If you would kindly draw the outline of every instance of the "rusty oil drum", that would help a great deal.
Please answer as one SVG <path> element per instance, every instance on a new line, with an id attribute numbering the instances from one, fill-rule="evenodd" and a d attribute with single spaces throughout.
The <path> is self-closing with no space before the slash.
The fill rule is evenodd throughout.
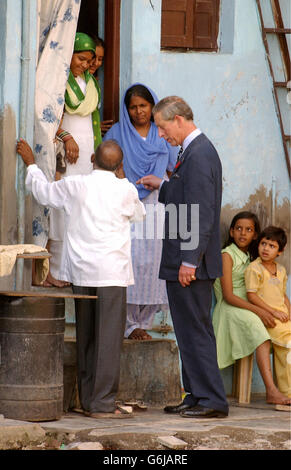
<path id="1" fill-rule="evenodd" d="M 0 413 L 6 418 L 30 421 L 45 421 L 61 419 L 63 410 L 63 362 L 65 315 L 65 302 L 63 298 L 43 297 L 16 297 L 0 295 Z"/>

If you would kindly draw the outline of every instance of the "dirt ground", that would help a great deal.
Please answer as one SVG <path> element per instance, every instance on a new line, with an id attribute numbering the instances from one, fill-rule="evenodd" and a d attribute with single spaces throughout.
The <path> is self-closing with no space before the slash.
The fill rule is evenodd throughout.
<path id="1" fill-rule="evenodd" d="M 278 432 L 272 433 L 255 431 L 248 429 L 240 429 L 227 426 L 220 426 L 204 432 L 178 432 L 174 436 L 187 444 L 183 450 L 291 450 L 290 432 Z M 53 433 L 47 433 L 45 438 L 42 443 L 17 447 L 13 449 L 26 450 L 70 450 L 75 448 L 77 451 L 80 443 L 86 443 L 86 450 L 96 450 L 96 442 L 101 444 L 104 450 L 166 450 L 166 447 L 159 443 L 157 435 L 151 434 L 141 434 L 129 433 L 95 437 L 93 431 L 84 431 L 74 434 L 69 434 L 57 435 Z"/>

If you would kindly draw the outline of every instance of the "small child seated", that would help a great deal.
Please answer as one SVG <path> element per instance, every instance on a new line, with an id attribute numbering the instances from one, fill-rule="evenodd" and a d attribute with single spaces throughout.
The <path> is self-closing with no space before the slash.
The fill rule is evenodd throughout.
<path id="1" fill-rule="evenodd" d="M 275 323 L 275 327 L 266 327 L 270 336 L 274 351 L 274 359 L 275 371 L 278 387 L 281 392 L 288 397 L 291 397 L 291 318 L 290 303 L 286 293 L 287 276 L 285 268 L 274 260 L 283 252 L 287 242 L 286 232 L 281 228 L 270 226 L 261 232 L 258 238 L 258 251 L 259 257 L 254 261 L 250 263 L 245 272 L 245 281 L 248 301 L 262 308 L 270 313 L 274 317 Z"/>

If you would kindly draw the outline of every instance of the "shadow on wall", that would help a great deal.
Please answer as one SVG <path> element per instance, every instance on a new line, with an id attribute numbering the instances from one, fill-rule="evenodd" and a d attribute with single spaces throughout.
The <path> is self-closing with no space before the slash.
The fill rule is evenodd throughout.
<path id="1" fill-rule="evenodd" d="M 221 233 L 222 247 L 228 238 L 228 230 L 232 219 L 238 212 L 245 211 L 249 211 L 253 212 L 258 216 L 262 230 L 269 225 L 274 225 L 282 227 L 286 232 L 288 240 L 286 248 L 284 252 L 280 257 L 279 262 L 285 266 L 288 274 L 290 273 L 290 246 L 291 242 L 290 235 L 290 202 L 286 197 L 281 205 L 277 205 L 277 199 L 276 197 L 273 223 L 272 220 L 272 196 L 271 191 L 268 191 L 262 184 L 256 191 L 255 193 L 250 195 L 248 201 L 241 207 L 235 208 L 229 204 L 224 205 L 221 212 Z"/>

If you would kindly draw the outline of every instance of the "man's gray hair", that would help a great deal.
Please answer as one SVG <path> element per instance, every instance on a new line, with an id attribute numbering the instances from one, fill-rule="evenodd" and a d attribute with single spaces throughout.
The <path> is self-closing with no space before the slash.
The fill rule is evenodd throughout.
<path id="1" fill-rule="evenodd" d="M 114 140 L 108 140 L 102 142 L 97 148 L 95 152 L 95 158 L 94 163 L 100 168 L 110 171 L 115 171 L 121 163 L 123 159 L 123 153 L 121 148 L 118 143 Z"/>
<path id="2" fill-rule="evenodd" d="M 193 121 L 194 117 L 193 116 L 193 112 L 189 105 L 181 98 L 177 96 L 170 96 L 163 99 L 157 103 L 154 107 L 152 111 L 153 115 L 159 112 L 161 113 L 163 119 L 167 121 L 173 120 L 177 114 L 178 115 L 184 117 L 186 120 Z"/>

